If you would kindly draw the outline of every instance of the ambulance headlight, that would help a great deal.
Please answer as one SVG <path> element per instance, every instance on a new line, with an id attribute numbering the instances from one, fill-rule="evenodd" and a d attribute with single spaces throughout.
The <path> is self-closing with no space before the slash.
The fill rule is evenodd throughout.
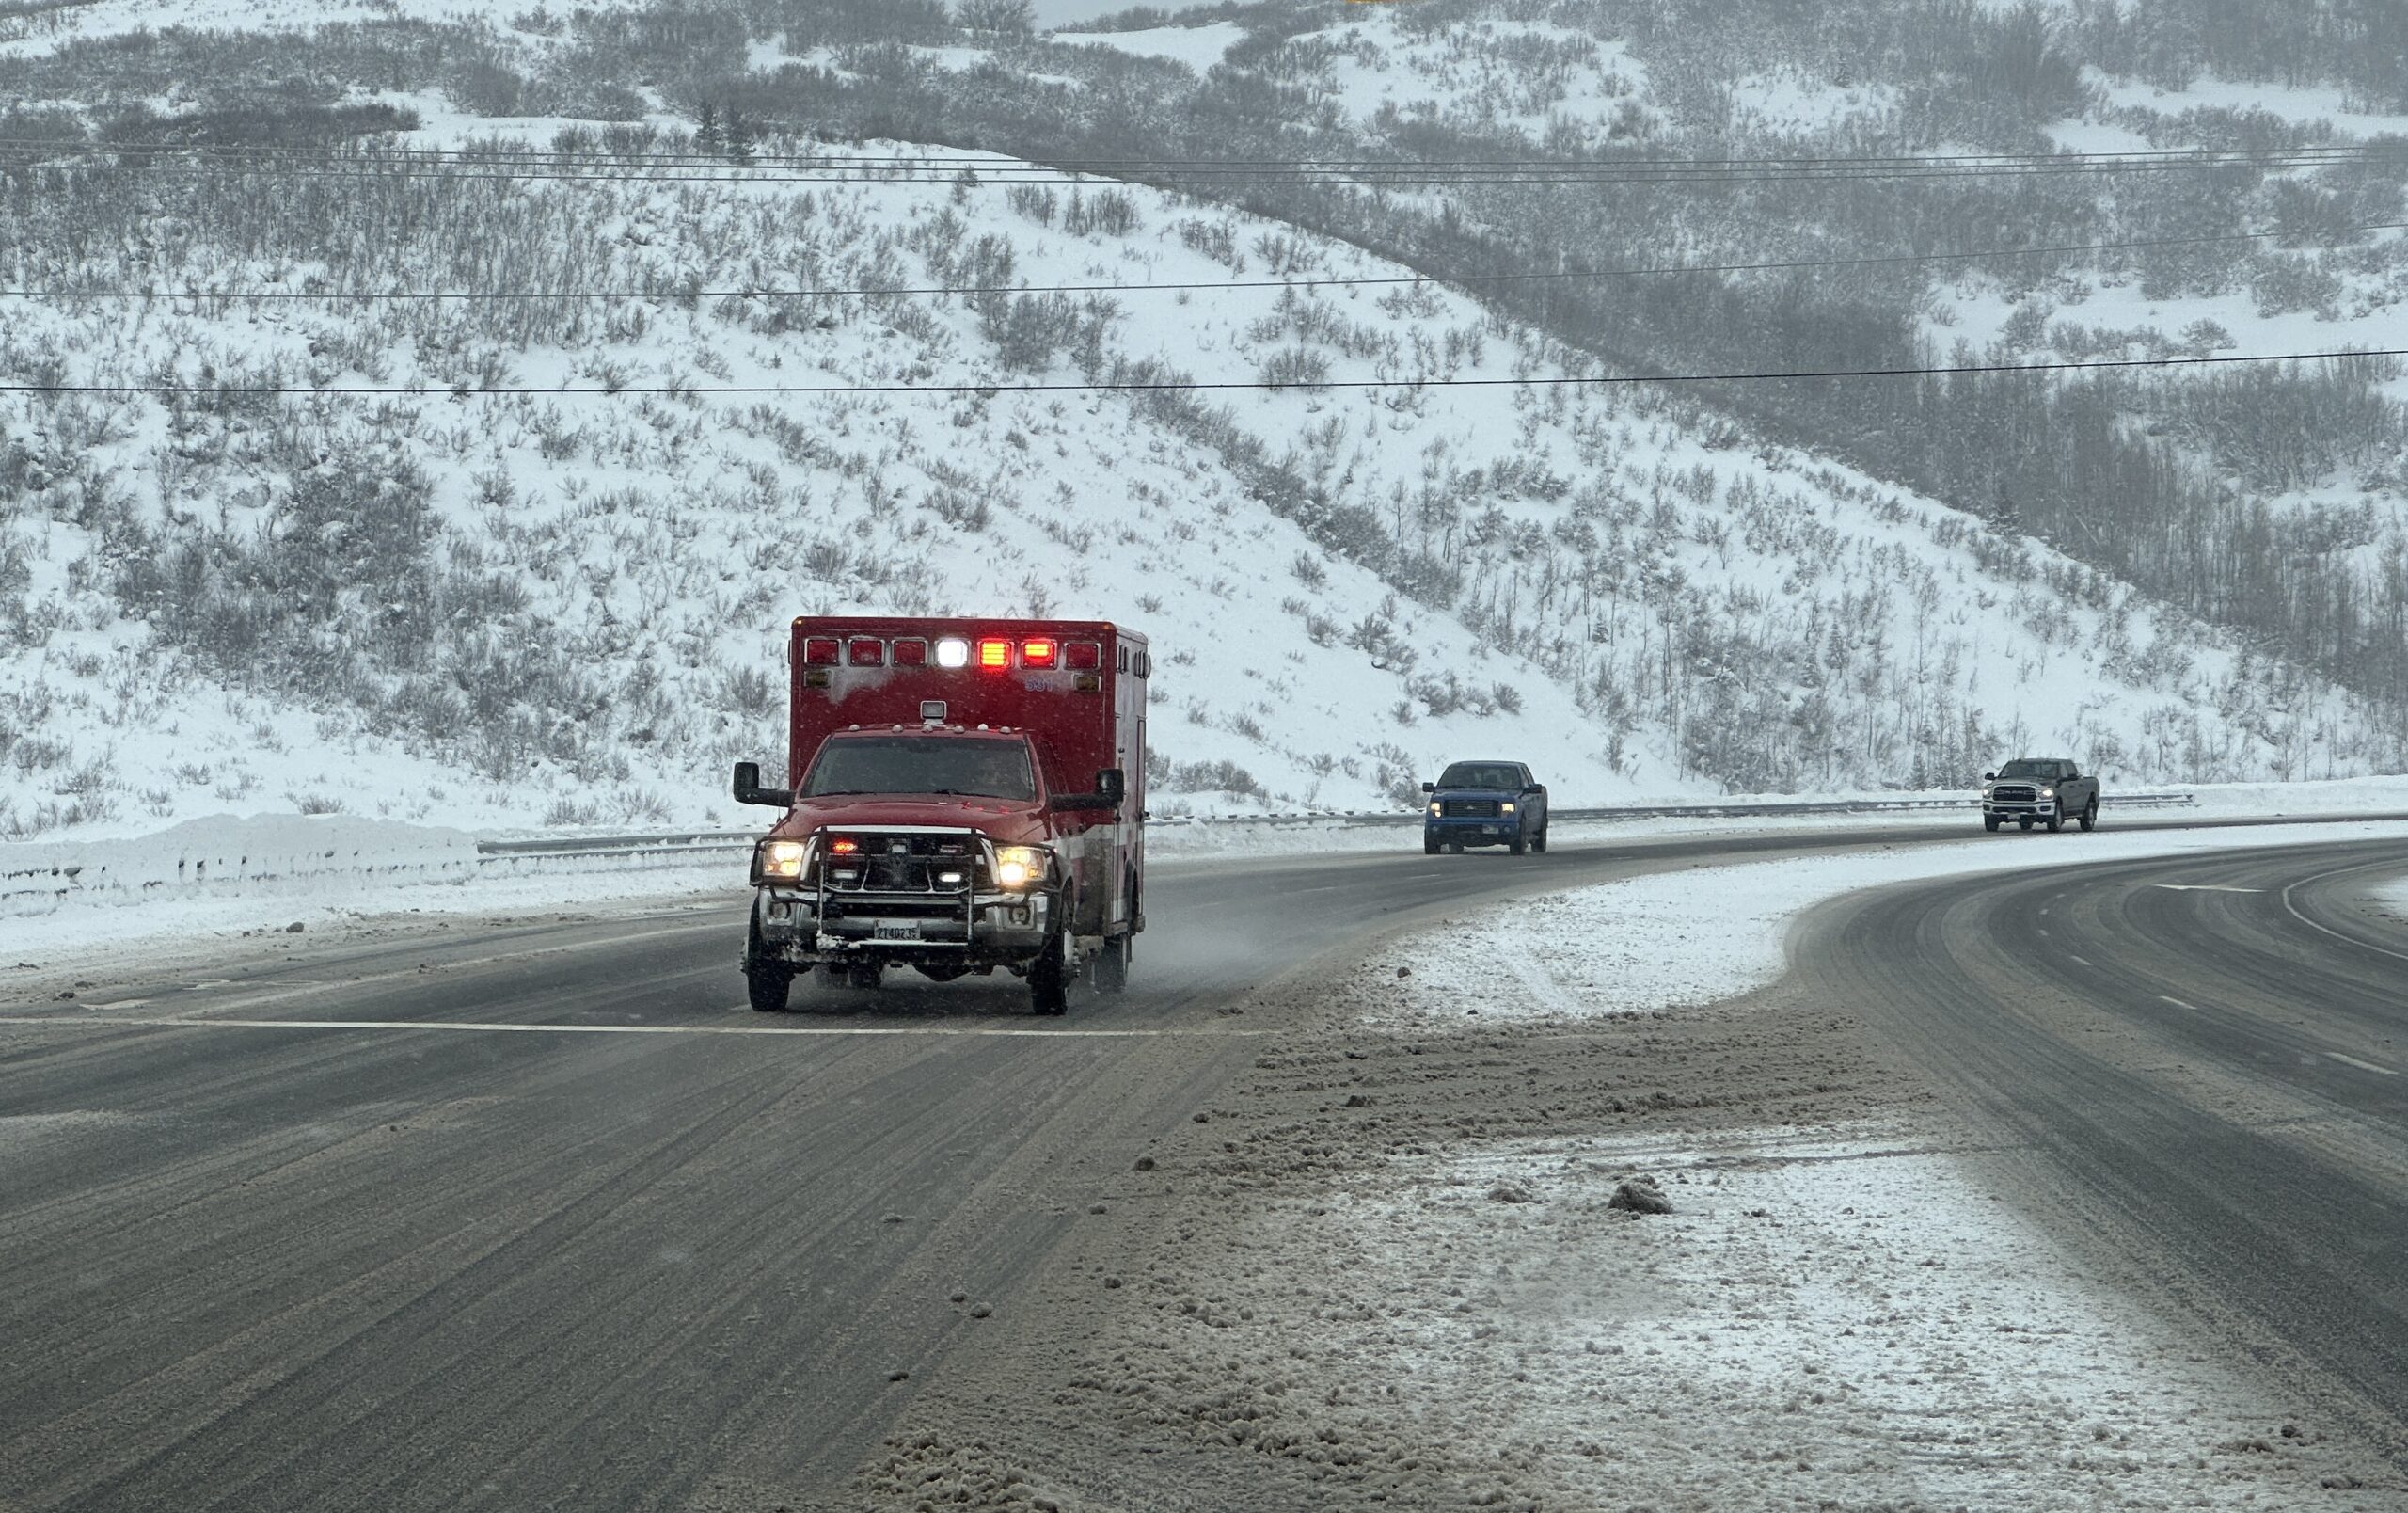
<path id="1" fill-rule="evenodd" d="M 807 851 L 806 842 L 789 839 L 766 839 L 756 847 L 754 862 L 754 880 L 760 883 L 791 882 L 800 877 Z"/>
<path id="2" fill-rule="evenodd" d="M 1043 881 L 1047 868 L 1047 854 L 1042 848 L 1024 846 L 999 847 L 996 855 L 996 883 L 1004 889 L 1022 889 Z"/>

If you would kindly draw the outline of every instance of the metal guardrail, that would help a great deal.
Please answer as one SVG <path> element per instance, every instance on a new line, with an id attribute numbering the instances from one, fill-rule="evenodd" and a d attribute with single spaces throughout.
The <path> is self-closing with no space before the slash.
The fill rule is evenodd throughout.
<path id="1" fill-rule="evenodd" d="M 759 839 L 760 831 L 684 830 L 572 837 L 540 837 L 478 841 L 479 865 L 578 857 L 606 858 L 652 857 L 665 860 L 683 855 L 748 850 Z M 1572 822 L 1609 822 L 1621 820 L 1677 818 L 1793 818 L 1937 811 L 1968 811 L 1978 802 L 1971 795 L 1959 798 L 1917 798 L 1608 806 L 1556 809 L 1551 817 Z M 1320 811 L 1252 816 L 1176 817 L 1149 821 L 1160 827 L 1324 824 L 1335 826 L 1402 827 L 1419 823 L 1423 813 L 1418 808 L 1402 811 Z M 2158 808 L 2193 806 L 2196 796 L 2184 790 L 2101 796 L 2103 808 Z"/>
<path id="2" fill-rule="evenodd" d="M 478 839 L 478 866 L 579 858 L 673 857 L 749 850 L 759 840 L 762 832 L 705 831 L 689 830 L 601 836 L 545 837 L 505 840 Z"/>

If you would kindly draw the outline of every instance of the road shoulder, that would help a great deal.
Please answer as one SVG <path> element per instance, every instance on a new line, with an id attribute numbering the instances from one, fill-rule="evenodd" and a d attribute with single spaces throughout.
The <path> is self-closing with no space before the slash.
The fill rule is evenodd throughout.
<path id="1" fill-rule="evenodd" d="M 947 1366 L 862 1479 L 865 1505 L 1208 1508 L 1246 1505 L 1562 1507 L 1655 1505 L 2393 1507 L 2408 1487 L 2337 1424 L 2090 1273 L 2089 1258 L 2028 1216 L 1974 1134 L 1845 1011 L 1782 986 L 1719 1002 L 1682 1002 L 1680 975 L 1575 973 L 1543 960 L 1431 974 L 1398 942 L 1348 972 L 1254 1002 L 1248 1016 L 1283 1027 L 1244 1073 L 1094 1197 L 1099 1211 L 971 1362 Z M 1516 914 L 1498 910 L 1445 927 L 1516 950 Z M 1671 1213 L 1616 1207 L 1616 1194 L 1646 1177 Z"/>

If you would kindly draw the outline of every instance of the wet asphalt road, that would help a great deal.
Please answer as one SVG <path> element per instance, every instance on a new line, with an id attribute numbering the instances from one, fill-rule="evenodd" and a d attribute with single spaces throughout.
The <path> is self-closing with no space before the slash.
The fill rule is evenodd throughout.
<path id="1" fill-rule="evenodd" d="M 1960 1113 L 1978 1122 L 2068 1222 L 2097 1228 L 2172 1301 L 2256 1360 L 2351 1408 L 2397 1462 L 2408 1463 L 2408 908 L 2368 901 L 2374 886 L 2408 875 L 2408 842 L 2378 841 L 2203 855 L 1929 884 L 1842 900 L 1823 910 L 1794 964 L 1806 992 L 1850 1009 L 1923 1065 Z"/>
<path id="2" fill-rule="evenodd" d="M 1820 834 L 1559 845 L 1550 856 L 1340 856 L 1159 868 L 1131 993 L 1036 1021 L 1017 982 L 797 994 L 797 1013 L 752 1014 L 735 969 L 740 897 L 636 916 L 472 926 L 371 943 L 266 942 L 251 959 L 106 982 L 71 1003 L 9 1003 L 0 1021 L 0 1509 L 721 1508 L 843 1496 L 851 1470 L 953 1351 L 976 1348 L 969 1303 L 1007 1301 L 1138 1151 L 1248 1063 L 1281 1027 L 1243 1008 L 1248 993 L 1353 959 L 1383 933 L 1505 898 L 1651 870 L 1846 846 L 1964 840 L 1957 831 L 1846 827 Z M 2324 1313 L 2322 1362 L 2397 1410 L 2408 1149 L 2399 1141 L 2407 1048 L 2384 1038 L 2399 1011 L 2395 925 L 2353 913 L 2347 875 L 2300 881 L 2345 853 L 2318 849 L 1970 880 L 1842 905 L 1802 960 L 1814 984 L 1893 1032 L 2041 1157 L 2084 1171 L 2234 1306 Z M 2246 1117 L 2133 1059 L 2102 1059 L 2067 1027 L 2086 1011 L 2215 1065 L 2280 1114 Z M 2231 1223 L 2231 1187 L 2277 1179 L 2296 1208 L 2226 1243 L 2193 1232 Z M 2250 880 L 2264 895 L 2167 893 L 2156 874 Z M 2032 837 L 2034 858 L 2074 859 L 2079 839 Z M 2408 846 L 2345 858 L 2408 872 Z M 2273 1297 L 2282 1275 L 2313 1280 L 2308 1303 Z M 2026 949 L 2034 930 L 2064 931 L 2063 949 Z M 2313 1137 L 2280 1124 L 2305 1108 L 2325 1123 Z"/>

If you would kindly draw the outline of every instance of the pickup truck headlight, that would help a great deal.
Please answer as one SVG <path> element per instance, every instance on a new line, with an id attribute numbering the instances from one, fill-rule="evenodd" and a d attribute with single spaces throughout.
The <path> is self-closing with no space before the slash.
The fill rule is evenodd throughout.
<path id="1" fill-rule="evenodd" d="M 2055 797 L 2055 789 L 2052 787 L 2043 787 L 2038 791 L 2038 796 L 2043 799 L 2051 799 Z"/>
<path id="2" fill-rule="evenodd" d="M 1041 882 L 1047 869 L 1048 854 L 1042 848 L 1028 846 L 999 847 L 996 853 L 996 883 L 1004 889 L 1019 889 Z"/>
<path id="3" fill-rule="evenodd" d="M 1442 812 L 1442 804 L 1440 801 L 1432 800 L 1428 805 L 1428 813 L 1432 816 L 1440 816 Z"/>
<path id="4" fill-rule="evenodd" d="M 1508 801 L 1500 803 L 1499 809 L 1500 814 L 1513 814 L 1516 812 L 1516 804 Z"/>
<path id="5" fill-rule="evenodd" d="M 766 839 L 756 847 L 754 865 L 755 880 L 761 882 L 793 882 L 800 877 L 807 851 L 805 842 L 790 839 Z"/>

